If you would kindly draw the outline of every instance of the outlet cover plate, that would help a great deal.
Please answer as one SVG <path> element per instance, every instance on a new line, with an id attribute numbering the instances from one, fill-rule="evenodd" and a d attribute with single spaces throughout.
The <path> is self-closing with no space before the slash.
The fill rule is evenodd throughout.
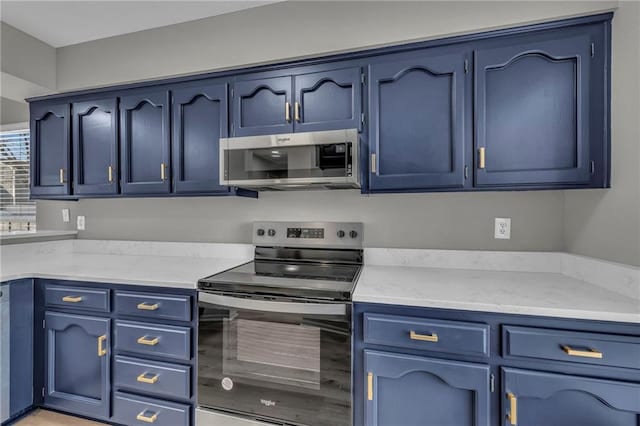
<path id="1" fill-rule="evenodd" d="M 85 216 L 78 216 L 77 219 L 77 230 L 85 230 Z"/>
<path id="2" fill-rule="evenodd" d="M 511 218 L 495 218 L 495 222 L 494 239 L 510 239 L 511 227 Z"/>
<path id="3" fill-rule="evenodd" d="M 70 209 L 66 208 L 64 209 L 62 209 L 62 219 L 64 223 L 66 223 L 70 222 Z"/>

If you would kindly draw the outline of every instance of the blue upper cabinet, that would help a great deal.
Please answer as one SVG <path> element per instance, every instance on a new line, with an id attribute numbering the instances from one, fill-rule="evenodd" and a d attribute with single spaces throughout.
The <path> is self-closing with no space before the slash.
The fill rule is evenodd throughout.
<path id="1" fill-rule="evenodd" d="M 69 314 L 45 312 L 46 347 L 45 386 L 44 402 L 46 406 L 95 418 L 107 419 L 109 415 L 110 403 L 110 318 L 96 318 Z"/>
<path id="2" fill-rule="evenodd" d="M 121 186 L 123 194 L 166 194 L 171 192 L 170 165 L 170 94 L 168 90 L 156 91 L 122 97 L 120 101 L 120 115 L 122 179 Z"/>
<path id="3" fill-rule="evenodd" d="M 356 128 L 360 129 L 361 125 L 362 99 L 361 70 L 358 66 L 351 68 L 305 73 L 252 80 L 237 80 L 234 86 L 232 119 L 233 125 L 233 136 L 247 136 Z"/>
<path id="4" fill-rule="evenodd" d="M 211 85 L 173 90 L 173 169 L 174 193 L 223 194 L 229 193 L 229 189 L 219 185 L 219 138 L 228 136 L 228 91 L 226 82 Z"/>
<path id="5" fill-rule="evenodd" d="M 294 76 L 294 86 L 295 100 L 293 109 L 294 131 L 298 132 L 345 129 L 354 128 L 360 129 L 361 125 L 362 94 L 361 83 L 362 73 L 359 67 L 345 69 L 303 74 Z"/>
<path id="6" fill-rule="evenodd" d="M 366 393 L 365 426 L 422 426 L 427 425 L 450 426 L 489 426 L 489 366 L 482 365 L 366 350 L 364 354 L 365 386 Z"/>
<path id="7" fill-rule="evenodd" d="M 637 426 L 640 422 L 640 384 L 549 373 L 503 368 L 503 426 L 577 425 Z"/>
<path id="8" fill-rule="evenodd" d="M 242 136 L 289 133 L 293 132 L 292 89 L 292 76 L 243 81 L 235 81 L 233 92 L 233 135 L 237 137 Z"/>
<path id="9" fill-rule="evenodd" d="M 117 194 L 119 177 L 118 170 L 118 112 L 117 97 L 103 100 L 73 103 L 72 107 L 73 113 L 73 157 L 74 171 L 73 176 L 74 188 L 74 195 L 92 195 Z"/>
<path id="10" fill-rule="evenodd" d="M 31 104 L 30 113 L 31 163 L 31 194 L 34 198 L 63 196 L 71 194 L 71 144 L 70 123 L 71 117 L 70 106 L 67 102 L 62 104 L 52 105 Z"/>
<path id="11" fill-rule="evenodd" d="M 507 187 L 589 185 L 598 167 L 600 175 L 604 166 L 602 146 L 606 146 L 602 121 L 606 110 L 604 96 L 605 81 L 603 75 L 604 63 L 603 44 L 588 28 L 568 31 L 564 34 L 555 33 L 552 38 L 547 34 L 521 36 L 490 41 L 475 51 L 476 107 L 476 187 Z"/>
<path id="12" fill-rule="evenodd" d="M 370 164 L 369 187 L 371 191 L 420 190 L 447 188 L 461 188 L 465 186 L 465 168 L 469 156 L 465 154 L 466 129 L 470 128 L 470 75 L 465 74 L 466 53 L 448 53 L 440 49 L 405 53 L 384 58 L 369 66 L 369 113 L 370 117 L 369 138 Z"/>

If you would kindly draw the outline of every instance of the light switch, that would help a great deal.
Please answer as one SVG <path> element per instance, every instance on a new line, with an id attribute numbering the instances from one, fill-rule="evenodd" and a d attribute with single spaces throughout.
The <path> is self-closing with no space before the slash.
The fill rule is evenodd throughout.
<path id="1" fill-rule="evenodd" d="M 495 224 L 494 239 L 510 239 L 511 223 L 511 218 L 495 218 Z"/>
<path id="2" fill-rule="evenodd" d="M 85 230 L 85 216 L 78 216 L 77 219 L 77 230 Z"/>
<path id="3" fill-rule="evenodd" d="M 66 208 L 64 209 L 62 209 L 62 219 L 64 223 L 66 223 L 70 222 L 70 209 Z"/>

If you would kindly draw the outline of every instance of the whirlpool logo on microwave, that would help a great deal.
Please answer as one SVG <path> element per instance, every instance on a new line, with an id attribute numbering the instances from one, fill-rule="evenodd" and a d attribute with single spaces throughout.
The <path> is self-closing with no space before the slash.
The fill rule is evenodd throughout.
<path id="1" fill-rule="evenodd" d="M 275 406 L 276 404 L 276 402 L 274 401 L 264 399 L 260 399 L 260 403 L 266 406 L 267 407 Z"/>

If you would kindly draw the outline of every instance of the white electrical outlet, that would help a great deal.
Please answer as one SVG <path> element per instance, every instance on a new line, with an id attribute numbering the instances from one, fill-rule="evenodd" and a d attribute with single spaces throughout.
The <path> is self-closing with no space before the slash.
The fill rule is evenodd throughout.
<path id="1" fill-rule="evenodd" d="M 66 223 L 70 222 L 70 209 L 66 208 L 64 209 L 62 209 L 62 219 L 64 223 Z"/>
<path id="2" fill-rule="evenodd" d="M 495 218 L 495 224 L 494 239 L 510 239 L 511 227 L 511 218 Z"/>
<path id="3" fill-rule="evenodd" d="M 78 216 L 77 219 L 77 230 L 85 230 L 85 216 Z"/>

